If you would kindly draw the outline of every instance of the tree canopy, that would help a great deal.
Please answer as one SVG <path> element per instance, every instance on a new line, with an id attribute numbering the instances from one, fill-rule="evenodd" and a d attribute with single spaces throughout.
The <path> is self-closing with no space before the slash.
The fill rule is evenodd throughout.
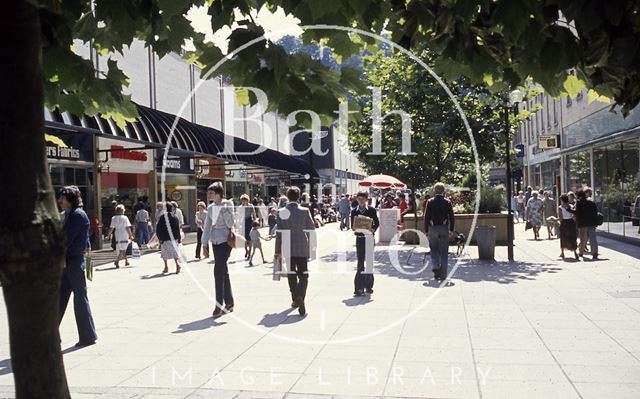
<path id="1" fill-rule="evenodd" d="M 89 42 L 103 55 L 121 51 L 135 39 L 143 40 L 161 57 L 171 51 L 182 53 L 188 60 L 203 66 L 203 73 L 223 57 L 223 53 L 202 34 L 195 31 L 185 15 L 194 6 L 207 7 L 213 33 L 226 26 L 232 27 L 229 39 L 229 52 L 262 35 L 265 29 L 248 16 L 263 7 L 273 11 L 278 7 L 299 19 L 301 25 L 327 24 L 357 28 L 370 32 L 385 34 L 408 49 L 426 43 L 434 50 L 434 66 L 452 80 L 465 75 L 474 84 L 486 84 L 496 92 L 522 85 L 530 77 L 552 95 L 573 94 L 585 85 L 593 90 L 591 96 L 601 95 L 610 97 L 627 112 L 640 102 L 640 19 L 638 2 L 631 0 L 605 2 L 594 0 L 426 0 L 422 1 L 322 0 L 293 1 L 235 0 L 207 1 L 203 0 L 103 1 L 89 2 L 62 2 L 43 0 L 36 2 L 41 10 L 46 98 L 47 105 L 74 112 L 100 113 L 121 118 L 135 116 L 135 109 L 120 88 L 129 82 L 112 60 L 104 74 L 96 76 L 88 60 L 84 60 L 72 52 L 73 38 Z M 220 69 L 235 85 L 261 87 L 270 97 L 272 108 L 287 113 L 295 109 L 310 108 L 327 117 L 332 117 L 340 99 L 346 98 L 351 91 L 362 92 L 365 88 L 358 82 L 358 74 L 351 67 L 332 72 L 304 53 L 288 54 L 271 41 L 263 41 L 238 54 Z M 340 58 L 361 52 L 363 44 L 374 43 L 369 37 L 329 29 L 304 31 L 304 43 L 320 43 L 332 49 Z M 195 50 L 183 52 L 185 40 L 192 40 Z"/>
<path id="2" fill-rule="evenodd" d="M 379 88 L 381 92 L 380 112 L 382 116 L 391 113 L 382 120 L 382 155 L 368 155 L 372 150 L 374 107 L 372 95 L 369 93 L 358 98 L 362 106 L 362 116 L 349 130 L 349 145 L 369 174 L 384 173 L 396 176 L 413 188 L 423 188 L 445 178 L 449 184 L 459 184 L 464 176 L 475 171 L 475 159 L 471 140 L 461 117 L 452 100 L 438 82 L 421 66 L 402 53 L 390 54 L 385 50 L 381 50 L 365 59 L 365 72 L 369 86 Z M 501 108 L 493 108 L 487 105 L 492 95 L 484 87 L 471 85 L 468 79 L 463 78 L 456 81 L 445 81 L 467 117 L 478 154 L 478 163 L 482 164 L 493 161 L 505 136 L 500 135 L 502 123 Z M 411 120 L 411 151 L 414 155 L 403 154 L 401 117 L 393 111 L 402 110 Z M 417 54 L 425 61 L 433 58 L 432 51 L 424 50 Z"/>

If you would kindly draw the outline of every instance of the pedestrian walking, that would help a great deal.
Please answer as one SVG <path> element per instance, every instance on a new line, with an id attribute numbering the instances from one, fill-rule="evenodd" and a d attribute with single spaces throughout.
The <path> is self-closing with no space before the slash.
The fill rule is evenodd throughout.
<path id="1" fill-rule="evenodd" d="M 208 195 L 212 201 L 207 210 L 203 232 L 202 240 L 205 244 L 211 242 L 214 256 L 214 275 L 216 304 L 212 316 L 217 318 L 224 313 L 228 313 L 234 311 L 234 302 L 227 263 L 232 249 L 228 242 L 232 238 L 232 234 L 234 226 L 234 210 L 232 202 L 224 199 L 224 185 L 220 182 L 216 182 L 208 187 Z M 208 254 L 208 244 L 205 248 L 205 257 L 210 255 Z M 245 195 L 247 204 L 249 197 Z"/>
<path id="2" fill-rule="evenodd" d="M 278 211 L 277 220 L 274 264 L 278 261 L 284 261 L 288 271 L 288 283 L 292 301 L 291 308 L 297 308 L 301 316 L 306 315 L 306 308 L 305 299 L 308 286 L 308 261 L 311 253 L 310 242 L 315 226 L 308 208 L 302 207 L 298 202 L 300 198 L 300 191 L 298 187 L 290 187 L 287 191 L 288 204 Z"/>
<path id="3" fill-rule="evenodd" d="M 428 236 L 432 262 L 432 269 L 436 280 L 441 281 L 446 279 L 448 274 L 448 258 L 449 236 L 453 233 L 455 225 L 455 219 L 451 202 L 444 196 L 445 192 L 445 185 L 439 182 L 434 185 L 434 196 L 428 202 L 426 206 L 424 219 L 425 227 L 425 231 Z"/>
<path id="4" fill-rule="evenodd" d="M 110 223 L 111 231 L 111 235 L 115 237 L 116 247 L 116 259 L 114 263 L 116 268 L 119 268 L 119 261 L 124 258 L 125 266 L 129 266 L 129 262 L 127 256 L 127 249 L 132 237 L 132 228 L 129 219 L 124 215 L 125 209 L 124 205 L 118 204 L 115 210 L 115 214 L 112 218 Z"/>
<path id="5" fill-rule="evenodd" d="M 66 241 L 65 256 L 65 267 L 63 271 L 59 296 L 59 319 L 61 323 L 72 292 L 74 297 L 74 312 L 79 339 L 75 346 L 82 347 L 95 344 L 97 337 L 95 326 L 88 298 L 85 270 L 86 266 L 86 253 L 90 249 L 89 236 L 89 220 L 84 210 L 80 190 L 75 186 L 66 186 L 59 191 L 58 202 L 64 213 L 63 229 Z"/>
<path id="6" fill-rule="evenodd" d="M 201 259 L 202 250 L 202 236 L 203 232 L 204 224 L 207 214 L 207 205 L 202 201 L 197 202 L 197 211 L 194 218 L 196 225 L 197 231 L 197 235 L 196 256 L 195 254 L 196 259 Z M 207 242 L 205 245 L 208 249 L 209 245 Z"/>
<path id="7" fill-rule="evenodd" d="M 349 230 L 350 228 L 350 220 L 351 206 L 351 202 L 349 198 L 349 194 L 343 194 L 340 199 L 338 203 L 338 211 L 340 215 L 341 220 L 340 225 L 340 230 L 346 229 Z"/>
<path id="8" fill-rule="evenodd" d="M 585 255 L 587 242 L 589 242 L 591 255 L 593 260 L 598 259 L 598 244 L 596 234 L 596 228 L 598 224 L 598 212 L 597 207 L 593 201 L 588 199 L 584 190 L 577 190 L 575 194 L 576 196 L 576 202 L 574 214 L 576 218 L 576 224 L 578 228 L 579 242 L 579 255 L 581 256 Z"/>
<path id="9" fill-rule="evenodd" d="M 524 222 L 526 221 L 525 212 L 525 205 L 526 205 L 525 201 L 525 197 L 523 191 L 519 191 L 517 198 L 516 196 L 517 208 L 516 206 L 518 218 L 522 218 L 523 223 Z"/>
<path id="10" fill-rule="evenodd" d="M 517 195 L 518 194 L 514 193 L 510 200 L 511 202 L 511 208 L 513 212 L 514 220 L 515 223 L 519 223 L 519 215 L 517 203 Z"/>
<path id="11" fill-rule="evenodd" d="M 548 233 L 548 239 L 552 239 L 552 235 L 555 233 L 553 229 L 556 224 L 555 219 L 557 219 L 557 212 L 556 201 L 550 196 L 550 192 L 546 191 L 543 195 L 544 196 L 543 203 L 543 217 L 546 224 L 547 229 Z M 551 220 L 548 218 L 552 218 Z"/>
<path id="12" fill-rule="evenodd" d="M 255 208 L 249 201 L 249 196 L 246 194 L 242 194 L 240 198 L 241 204 L 237 208 L 237 214 L 238 222 L 237 220 L 238 229 L 240 233 L 245 240 L 245 259 L 249 260 L 251 248 L 251 241 L 249 236 L 250 230 L 251 232 L 253 222 L 256 218 L 255 212 Z"/>
<path id="13" fill-rule="evenodd" d="M 252 259 L 255 254 L 256 250 L 259 250 L 262 260 L 262 264 L 267 263 L 264 257 L 262 246 L 260 240 L 271 240 L 267 237 L 262 237 L 259 231 L 260 224 L 258 221 L 254 221 L 250 235 L 252 250 L 251 255 L 249 259 L 249 266 L 253 266 Z"/>
<path id="14" fill-rule="evenodd" d="M 573 214 L 573 210 L 570 205 L 568 196 L 565 194 L 560 197 L 560 204 L 558 208 L 560 219 L 560 225 L 559 229 L 561 253 L 560 256 L 563 260 L 565 258 L 564 251 L 566 249 L 574 252 L 575 258 L 577 261 L 579 257 L 577 250 L 577 228 Z"/>
<path id="15" fill-rule="evenodd" d="M 148 243 L 150 239 L 149 225 L 150 221 L 150 217 L 149 213 L 142 203 L 142 207 L 137 210 L 135 217 L 136 228 L 135 237 L 137 243 L 140 248 Z"/>
<path id="16" fill-rule="evenodd" d="M 274 236 L 277 222 L 277 210 L 275 207 L 270 209 L 268 218 L 269 236 Z"/>
<path id="17" fill-rule="evenodd" d="M 162 272 L 164 274 L 169 273 L 168 264 L 168 260 L 172 259 L 175 261 L 176 269 L 176 274 L 179 274 L 181 267 L 179 262 L 180 254 L 179 244 L 181 243 L 180 226 L 178 218 L 174 212 L 173 203 L 167 201 L 166 210 L 161 217 L 156 228 L 157 237 L 160 243 L 161 257 L 164 263 L 164 268 Z"/>
<path id="18" fill-rule="evenodd" d="M 539 198 L 539 194 L 537 191 L 533 191 L 531 197 L 527 203 L 526 211 L 527 219 L 533 229 L 534 235 L 534 240 L 539 240 L 539 231 L 543 223 L 544 218 L 543 215 L 543 209 L 544 205 L 543 201 Z"/>
<path id="19" fill-rule="evenodd" d="M 179 207 L 179 204 L 175 201 L 171 201 L 173 212 L 172 210 L 173 213 L 176 217 L 179 223 L 179 227 L 180 237 L 182 239 L 184 239 L 185 235 L 183 228 L 185 224 L 185 220 L 184 215 L 182 211 Z"/>
<path id="20" fill-rule="evenodd" d="M 367 258 L 371 259 L 373 257 L 374 235 L 380 223 L 377 214 L 377 210 L 367 203 L 368 195 L 368 191 L 359 191 L 356 197 L 358 204 L 351 212 L 351 223 L 356 239 L 357 268 L 354 280 L 354 296 L 361 296 L 366 293 L 373 294 L 374 277 L 373 270 L 365 274 L 365 265 Z M 370 218 L 368 229 L 361 230 L 355 224 L 356 218 Z M 367 249 L 367 240 L 369 244 Z"/>

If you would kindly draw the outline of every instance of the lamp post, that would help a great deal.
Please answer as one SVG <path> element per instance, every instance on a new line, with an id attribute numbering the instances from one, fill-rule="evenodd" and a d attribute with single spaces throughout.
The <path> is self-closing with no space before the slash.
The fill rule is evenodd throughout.
<path id="1" fill-rule="evenodd" d="M 508 260 L 510 262 L 514 261 L 513 246 L 514 234 L 513 215 L 513 211 L 511 202 L 511 198 L 513 194 L 512 185 L 511 160 L 511 140 L 509 114 L 512 106 L 522 101 L 523 95 L 521 91 L 516 89 L 510 92 L 508 97 L 505 100 L 504 110 L 503 111 L 504 115 L 505 149 L 506 179 L 506 194 L 508 215 L 507 220 L 507 238 Z"/>

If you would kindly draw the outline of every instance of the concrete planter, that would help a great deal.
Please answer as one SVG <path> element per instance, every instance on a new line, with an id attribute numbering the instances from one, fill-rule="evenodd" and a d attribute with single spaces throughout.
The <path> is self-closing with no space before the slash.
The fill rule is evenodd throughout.
<path id="1" fill-rule="evenodd" d="M 495 226 L 496 245 L 507 245 L 507 212 L 502 213 L 477 214 L 476 226 L 483 225 Z M 463 234 L 468 238 L 471 234 L 471 225 L 475 214 L 455 214 L 455 231 Z M 424 232 L 424 220 L 422 216 L 418 216 L 417 219 L 412 215 L 405 215 L 404 220 L 405 229 L 415 229 Z M 405 232 L 402 237 L 407 244 L 418 244 L 418 235 L 414 232 Z M 475 231 L 471 238 L 471 244 L 476 245 Z"/>

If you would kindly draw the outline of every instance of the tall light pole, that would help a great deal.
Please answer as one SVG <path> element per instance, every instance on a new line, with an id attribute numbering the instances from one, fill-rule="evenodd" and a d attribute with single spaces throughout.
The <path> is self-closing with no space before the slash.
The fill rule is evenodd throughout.
<path id="1" fill-rule="evenodd" d="M 511 200 L 513 194 L 512 185 L 511 160 L 511 140 L 509 116 L 512 105 L 516 104 L 522 100 L 522 92 L 519 90 L 514 90 L 505 98 L 504 111 L 504 121 L 505 143 L 506 185 L 506 194 L 508 215 L 507 220 L 507 238 L 508 260 L 510 262 L 514 261 L 513 246 L 514 235 L 513 212 Z"/>
<path id="2" fill-rule="evenodd" d="M 507 237 L 508 259 L 510 262 L 514 261 L 513 247 L 514 231 L 512 207 L 511 201 L 512 191 L 512 185 L 510 145 L 510 140 L 511 140 L 509 119 L 510 107 L 509 101 L 505 101 L 504 110 L 503 109 L 505 127 L 504 125 L 505 137 L 505 153 L 506 175 L 506 194 L 508 215 L 507 218 Z"/>

